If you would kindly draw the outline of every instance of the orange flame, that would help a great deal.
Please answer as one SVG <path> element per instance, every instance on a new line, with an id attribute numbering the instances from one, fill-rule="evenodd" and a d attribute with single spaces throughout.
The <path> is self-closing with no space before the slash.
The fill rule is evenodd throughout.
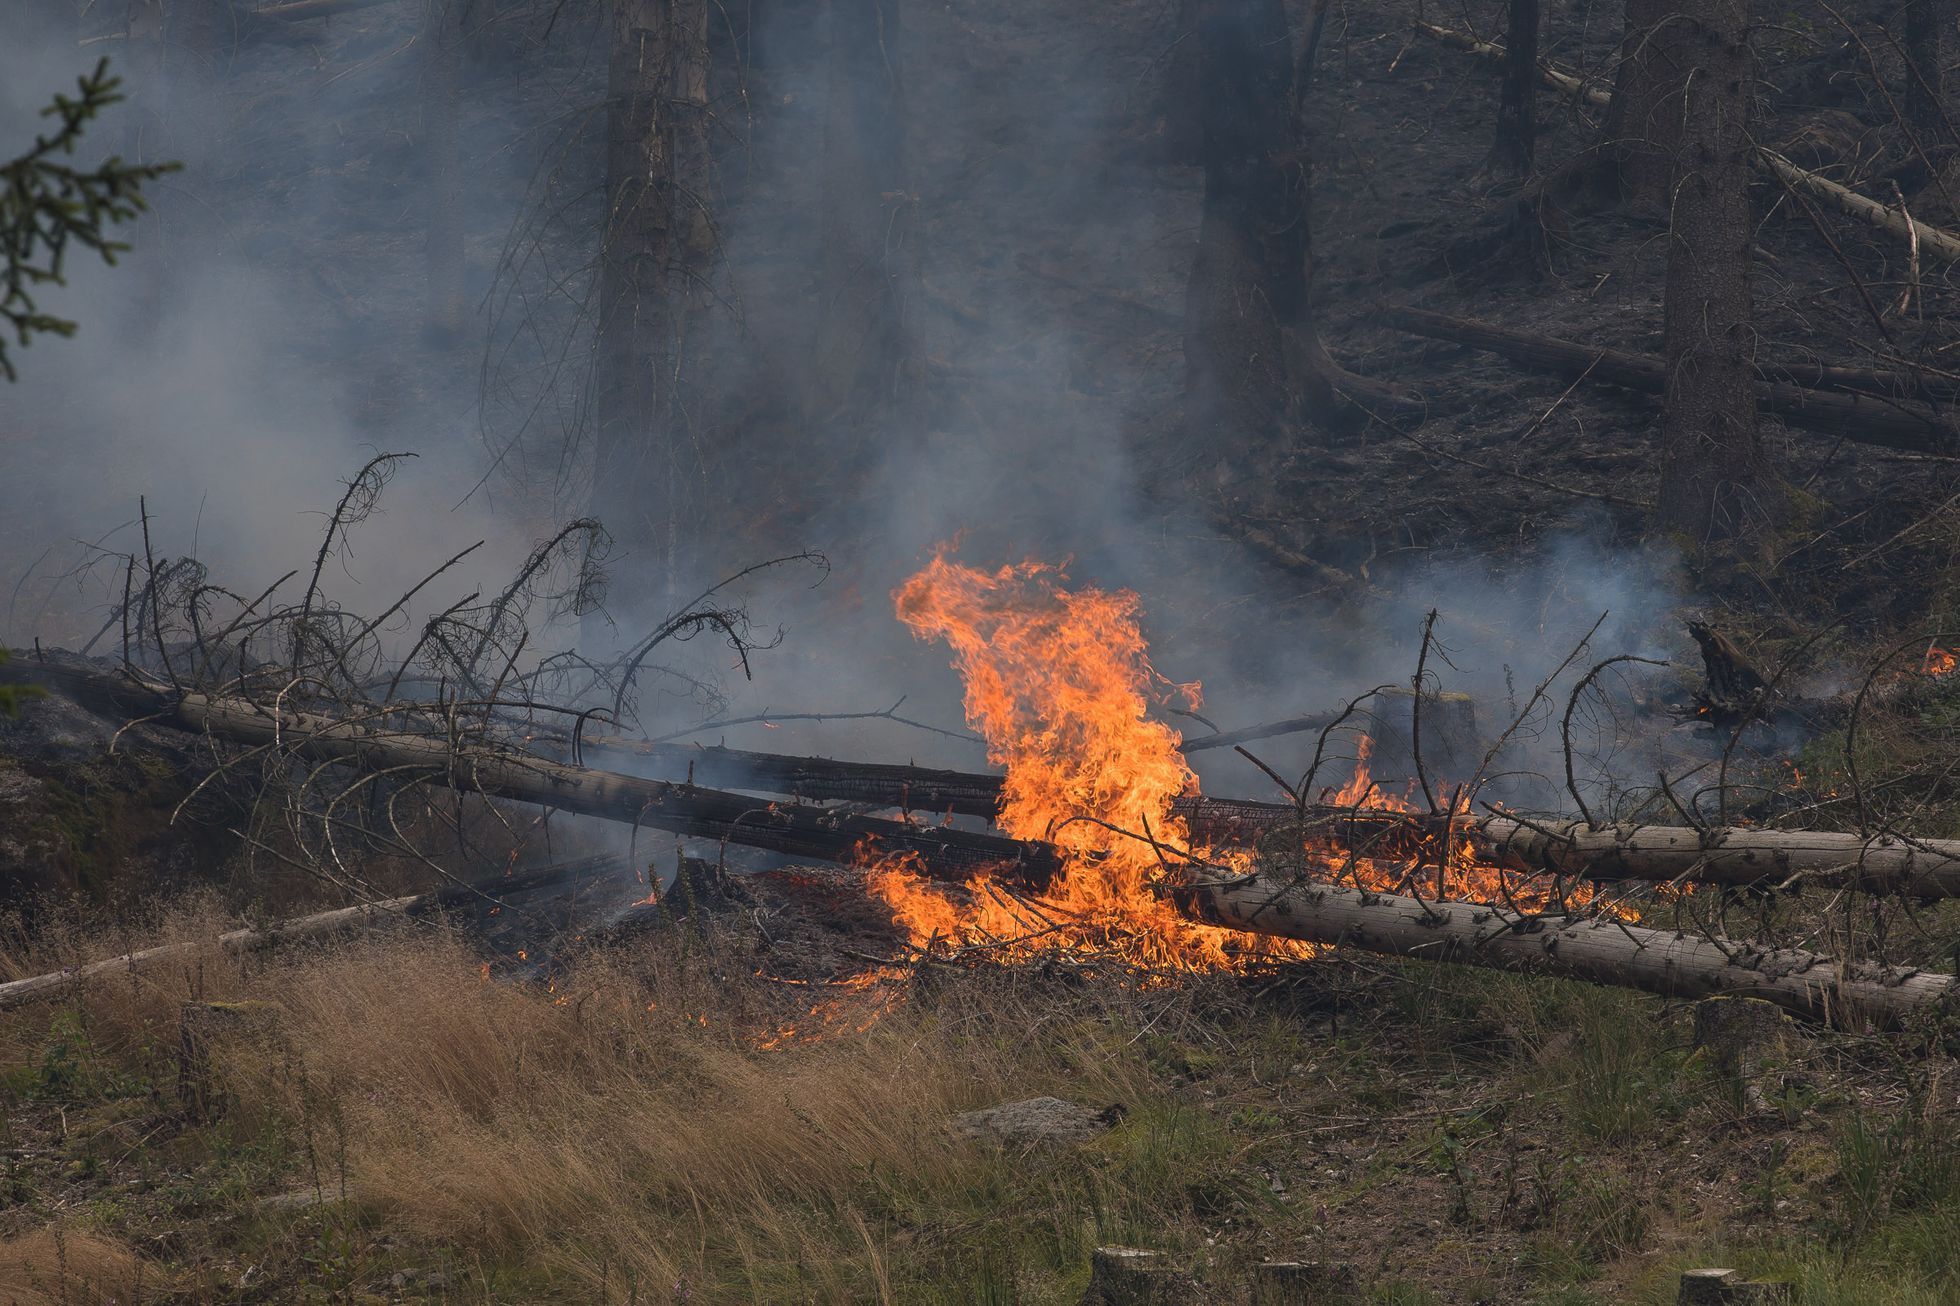
<path id="1" fill-rule="evenodd" d="M 988 947 L 1004 958 L 1056 950 L 1111 957 L 1162 970 L 1210 969 L 1238 965 L 1248 952 L 1308 954 L 1307 946 L 1258 939 L 1188 920 L 1160 894 L 1169 870 L 1181 861 L 1189 830 L 1171 811 L 1175 798 L 1196 792 L 1196 780 L 1179 751 L 1179 733 L 1147 715 L 1152 703 L 1179 698 L 1196 705 L 1199 686 L 1172 684 L 1152 668 L 1139 624 L 1139 600 L 1133 592 L 1064 588 L 1061 570 L 1035 561 L 987 572 L 953 562 L 942 553 L 894 593 L 898 616 L 920 637 L 946 640 L 964 680 L 966 717 L 987 742 L 989 759 L 1006 770 L 998 824 L 1014 837 L 1050 841 L 1064 852 L 1064 871 L 1040 898 L 1030 898 L 981 874 L 960 887 L 937 886 L 913 873 L 905 859 L 871 859 L 867 888 L 890 907 L 914 943 Z"/>
<path id="2" fill-rule="evenodd" d="M 1938 677 L 1947 675 L 1960 665 L 1960 655 L 1953 650 L 1936 647 L 1928 648 L 1923 664 L 1923 673 L 1930 677 Z"/>
<path id="3" fill-rule="evenodd" d="M 1062 569 L 1033 561 L 988 572 L 954 562 L 943 551 L 893 593 L 898 616 L 921 638 L 946 640 L 965 683 L 965 716 L 987 742 L 990 760 L 1005 770 L 999 825 L 1017 838 L 1051 842 L 1063 852 L 1063 870 L 1039 897 L 982 874 L 959 886 L 936 884 L 919 874 L 915 856 L 859 849 L 868 891 L 886 904 L 915 947 L 978 950 L 1005 961 L 1049 952 L 1116 961 L 1157 971 L 1238 970 L 1254 960 L 1312 956 L 1317 946 L 1197 924 L 1176 910 L 1162 892 L 1196 860 L 1249 867 L 1248 855 L 1186 849 L 1190 831 L 1172 811 L 1176 799 L 1197 793 L 1196 778 L 1182 758 L 1179 732 L 1149 716 L 1151 707 L 1180 697 L 1197 706 L 1199 686 L 1175 684 L 1156 673 L 1140 630 L 1140 601 L 1133 592 L 1067 587 Z M 1453 828 L 1438 850 L 1442 866 L 1424 866 L 1417 882 L 1408 860 L 1367 857 L 1325 844 L 1305 849 L 1327 876 L 1376 890 L 1539 908 L 1550 904 L 1557 887 L 1544 878 L 1515 875 L 1477 860 L 1468 835 Z M 1372 741 L 1362 735 L 1352 779 L 1320 800 L 1334 805 L 1415 813 L 1409 797 L 1383 794 L 1370 779 Z M 1594 897 L 1587 886 L 1565 886 L 1561 899 L 1575 907 Z"/>

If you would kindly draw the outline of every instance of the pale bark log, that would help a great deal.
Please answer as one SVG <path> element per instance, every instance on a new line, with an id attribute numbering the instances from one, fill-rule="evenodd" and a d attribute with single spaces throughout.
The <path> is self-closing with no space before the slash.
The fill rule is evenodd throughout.
<path id="1" fill-rule="evenodd" d="M 1263 876 L 1248 876 L 1173 891 L 1178 908 L 1196 919 L 1225 927 L 1389 955 L 1570 978 L 1644 990 L 1677 999 L 1736 994 L 1764 999 L 1805 1018 L 1852 1027 L 1898 1025 L 1914 1013 L 1952 1000 L 1955 982 L 1952 975 L 1858 964 L 1791 949 L 1763 949 L 1741 942 L 1637 927 L 1592 918 L 1526 917 L 1504 909 L 1455 903 L 1428 903 L 1415 899 L 1310 883 L 1288 884 Z"/>
<path id="2" fill-rule="evenodd" d="M 1960 260 L 1960 237 L 1915 219 L 1909 221 L 1896 207 L 1881 204 L 1795 165 L 1773 151 L 1758 148 L 1754 153 L 1756 165 L 1790 185 L 1827 202 L 1845 212 L 1906 241 L 1913 240 L 1915 229 L 1921 256 L 1948 262 Z"/>
<path id="3" fill-rule="evenodd" d="M 1740 886 L 1773 886 L 1791 882 L 1931 898 L 1960 896 L 1960 841 L 1911 839 L 1891 834 L 1867 835 L 1816 831 L 1715 828 L 1704 833 L 1687 827 L 1612 825 L 1592 829 L 1583 822 L 1531 822 L 1493 815 L 1477 822 L 1474 831 L 1481 852 L 1506 867 L 1606 880 L 1689 881 Z"/>
<path id="4" fill-rule="evenodd" d="M 208 943 L 197 941 L 161 945 L 46 974 L 0 983 L 0 1010 L 69 994 L 88 982 L 139 974 L 171 959 L 194 955 L 211 945 L 231 957 L 294 943 L 313 942 L 379 927 L 480 900 L 540 887 L 587 872 L 600 873 L 625 866 L 619 857 L 605 856 L 548 866 L 490 882 L 377 901 L 226 932 Z"/>
<path id="5" fill-rule="evenodd" d="M 39 663 L 30 656 L 0 665 L 0 682 L 42 683 L 95 710 L 249 746 L 272 745 L 293 758 L 401 773 L 405 784 L 411 771 L 425 782 L 673 833 L 839 863 L 854 863 L 867 851 L 916 854 L 926 874 L 961 882 L 982 869 L 1037 888 L 1046 885 L 1060 865 L 1053 846 L 964 830 L 873 818 L 556 762 L 465 739 L 454 741 L 424 730 L 386 730 L 321 714 L 296 711 L 274 712 L 257 703 L 133 684 L 101 673 Z"/>
<path id="6" fill-rule="evenodd" d="M 332 17 L 346 13 L 396 2 L 396 0 L 290 0 L 289 3 L 268 6 L 253 12 L 252 17 L 297 21 Z"/>

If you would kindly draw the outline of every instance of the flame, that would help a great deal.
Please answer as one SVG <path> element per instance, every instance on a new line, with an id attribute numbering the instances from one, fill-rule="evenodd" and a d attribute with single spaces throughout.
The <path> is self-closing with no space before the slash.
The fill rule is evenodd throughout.
<path id="1" fill-rule="evenodd" d="M 1002 961 L 1058 953 L 1085 959 L 1111 959 L 1159 973 L 1242 968 L 1255 961 L 1315 956 L 1317 946 L 1198 924 L 1174 909 L 1163 891 L 1199 862 L 1249 870 L 1247 854 L 1188 848 L 1189 830 L 1172 808 L 1178 798 L 1197 795 L 1197 779 L 1183 759 L 1178 731 L 1149 715 L 1151 708 L 1179 699 L 1198 705 L 1199 685 L 1169 682 L 1152 667 L 1140 622 L 1140 600 L 1132 591 L 1067 586 L 1062 568 L 1032 561 L 985 571 L 955 562 L 943 551 L 893 593 L 897 615 L 918 637 L 946 642 L 965 684 L 965 718 L 986 740 L 989 758 L 1006 772 L 997 824 L 1017 838 L 1050 842 L 1063 852 L 1063 869 L 1039 896 L 982 873 L 957 886 L 925 879 L 914 855 L 859 848 L 868 892 L 887 905 L 915 948 L 982 950 Z M 1411 862 L 1309 844 L 1304 850 L 1326 877 L 1372 889 L 1538 908 L 1552 902 L 1556 886 L 1478 862 L 1458 810 L 1445 819 L 1418 882 Z M 1372 741 L 1363 735 L 1351 779 L 1321 800 L 1339 806 L 1417 813 L 1409 797 L 1381 793 L 1371 778 Z M 1592 899 L 1591 889 L 1567 886 L 1561 900 L 1575 907 Z"/>
<path id="2" fill-rule="evenodd" d="M 1953 650 L 1937 647 L 1930 647 L 1926 653 L 1923 664 L 1923 673 L 1930 677 L 1940 677 L 1951 673 L 1960 663 L 1960 654 Z"/>
<path id="3" fill-rule="evenodd" d="M 1064 853 L 1063 871 L 1038 899 L 979 874 L 963 886 L 939 886 L 915 874 L 909 860 L 869 857 L 868 890 L 888 904 L 915 946 L 987 947 L 1004 958 L 1058 951 L 1117 958 L 1153 969 L 1204 970 L 1241 965 L 1249 953 L 1308 955 L 1308 947 L 1198 924 L 1180 914 L 1160 892 L 1186 857 L 1189 830 L 1171 811 L 1177 797 L 1198 792 L 1196 778 L 1179 752 L 1179 732 L 1148 715 L 1151 706 L 1178 700 L 1197 706 L 1200 687 L 1169 682 L 1152 667 L 1140 624 L 1140 599 L 1131 591 L 1065 587 L 1062 569 L 1032 561 L 989 572 L 954 562 L 943 551 L 893 594 L 898 617 L 920 638 L 946 641 L 965 683 L 965 718 L 986 740 L 989 758 L 1006 771 L 997 823 L 1013 837 L 1051 842 Z"/>

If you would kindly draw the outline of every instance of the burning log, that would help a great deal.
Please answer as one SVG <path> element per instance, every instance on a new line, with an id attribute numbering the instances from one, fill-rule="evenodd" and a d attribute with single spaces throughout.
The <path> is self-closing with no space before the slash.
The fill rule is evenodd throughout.
<path id="1" fill-rule="evenodd" d="M 968 815 L 992 819 L 998 814 L 1004 778 L 998 775 L 904 765 L 754 752 L 718 747 L 695 747 L 604 737 L 583 742 L 583 750 L 601 749 L 651 759 L 669 776 L 685 776 L 685 783 L 777 794 L 804 801 L 863 803 L 902 810 Z M 1307 805 L 1193 796 L 1175 800 L 1171 813 L 1188 824 L 1195 845 L 1251 846 L 1275 830 L 1298 823 L 1332 831 L 1344 843 L 1366 843 L 1408 822 L 1398 814 L 1322 804 Z"/>
<path id="2" fill-rule="evenodd" d="M 1788 883 L 1927 898 L 1960 897 L 1960 842 L 1808 831 L 1632 825 L 1591 826 L 1582 821 L 1535 821 L 1506 816 L 1446 819 L 1442 815 L 1330 804 L 1296 804 L 1191 796 L 1174 800 L 1172 814 L 1185 822 L 1193 847 L 1253 847 L 1281 831 L 1295 831 L 1305 839 L 1384 859 L 1439 855 L 1446 828 L 1470 838 L 1480 858 L 1509 870 L 1599 881 L 1679 881 L 1739 887 L 1771 887 Z M 997 809 L 1002 778 L 986 774 L 726 750 L 641 744 L 631 751 L 676 765 L 692 762 L 692 779 L 733 787 L 757 788 L 803 799 L 863 802 L 992 817 Z"/>
<path id="3" fill-rule="evenodd" d="M 814 802 L 839 801 L 868 803 L 901 810 L 993 817 L 998 811 L 1003 777 L 994 774 L 745 751 L 723 747 L 664 744 L 618 737 L 602 737 L 582 741 L 582 751 L 599 750 L 650 759 L 664 774 L 684 776 L 688 782 L 722 788 L 756 790 Z"/>
<path id="4" fill-rule="evenodd" d="M 665 773 L 712 786 L 778 793 L 810 801 L 854 801 L 901 809 L 993 817 L 998 809 L 1002 777 L 994 774 L 744 751 L 724 747 L 675 744 L 617 736 L 583 737 L 579 751 L 601 750 L 651 759 Z M 1365 725 L 1373 743 L 1372 768 L 1375 775 L 1413 774 L 1414 694 L 1405 688 L 1380 690 L 1377 709 L 1365 714 L 1336 710 L 1182 740 L 1177 749 L 1186 755 L 1294 734 L 1323 731 L 1350 717 Z M 1422 708 L 1422 745 L 1431 764 L 1443 773 L 1473 768 L 1479 757 L 1475 700 L 1461 693 L 1425 693 Z"/>
<path id="5" fill-rule="evenodd" d="M 1449 341 L 1498 355 L 1526 369 L 1577 380 L 1584 379 L 1657 395 L 1666 392 L 1666 369 L 1662 359 L 1649 355 L 1587 345 L 1412 308 L 1390 308 L 1386 321 L 1409 334 Z M 1960 453 L 1960 430 L 1930 410 L 1867 394 L 1813 390 L 1787 382 L 1758 380 L 1757 407 L 1794 427 L 1832 434 L 1852 441 L 1905 451 L 1951 455 Z"/>
<path id="6" fill-rule="evenodd" d="M 1198 883 L 1172 891 L 1177 907 L 1202 923 L 1396 956 L 1579 979 L 1678 998 L 1741 995 L 1763 999 L 1812 1021 L 1894 1027 L 1913 1013 L 1951 1000 L 1956 977 L 1913 969 L 1875 966 L 1792 949 L 1765 949 L 1739 941 L 1642 928 L 1590 917 L 1548 915 L 1533 917 L 1501 908 L 1412 898 L 1255 875 Z"/>
<path id="7" fill-rule="evenodd" d="M 811 807 L 786 806 L 738 794 L 559 763 L 421 730 L 391 730 L 323 714 L 291 710 L 275 711 L 251 701 L 184 692 L 16 657 L 0 671 L 0 679 L 38 681 L 98 707 L 238 744 L 284 748 L 298 757 L 370 770 L 409 773 L 455 788 L 645 827 L 827 861 L 851 863 L 868 847 L 885 854 L 913 854 L 928 875 L 962 881 L 983 869 L 1040 888 L 1059 870 L 1059 855 L 1049 846 L 952 828 L 935 828 Z"/>
<path id="8" fill-rule="evenodd" d="M 600 872 L 616 865 L 619 859 L 608 856 L 554 864 L 481 884 L 450 886 L 442 890 L 355 905 L 228 932 L 217 937 L 216 946 L 227 956 L 238 956 L 287 944 L 318 941 L 409 919 L 417 919 L 478 900 L 494 901 L 499 897 L 553 884 L 587 871 Z M 190 942 L 158 946 L 55 972 L 0 983 L 0 1011 L 43 999 L 61 996 L 90 981 L 135 974 L 167 961 L 194 954 L 203 944 Z"/>

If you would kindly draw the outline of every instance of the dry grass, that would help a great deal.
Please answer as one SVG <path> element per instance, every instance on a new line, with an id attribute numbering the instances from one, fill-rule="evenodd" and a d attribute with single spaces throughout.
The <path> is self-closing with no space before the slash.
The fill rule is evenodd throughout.
<path id="1" fill-rule="evenodd" d="M 210 946 L 156 970 L 89 986 L 70 1007 L 30 1009 L 0 1025 L 0 1064 L 55 1076 L 55 1090 L 83 1100 L 127 1075 L 167 1100 L 173 1092 L 180 1008 L 185 1001 L 271 1000 L 281 1008 L 276 1035 L 234 1037 L 217 1054 L 231 1137 L 280 1140 L 287 1189 L 315 1190 L 343 1242 L 376 1232 L 466 1263 L 492 1299 L 663 1300 L 676 1290 L 714 1300 L 898 1300 L 929 1259 L 946 1257 L 935 1222 L 961 1219 L 1011 1161 L 953 1137 L 946 1119 L 959 1109 L 1051 1091 L 1100 1104 L 1146 1094 L 1135 1064 L 1109 1065 L 1063 1021 L 1049 1050 L 1035 1056 L 1020 1036 L 1056 1016 L 1023 1006 L 1011 978 L 963 1002 L 901 1003 L 864 1031 L 763 1052 L 755 1044 L 811 1001 L 811 989 L 779 989 L 757 980 L 738 939 L 672 939 L 624 954 L 590 955 L 552 991 L 488 981 L 465 941 L 426 930 L 262 959 L 229 959 Z M 208 943 L 226 923 L 202 903 L 159 926 L 158 937 Z M 57 938 L 8 966 L 15 972 L 108 949 Z M 1066 1210 L 1060 1229 L 1035 1229 L 1074 1270 L 1084 1212 Z M 881 999 L 857 993 L 843 998 L 868 1017 Z"/>
<path id="2" fill-rule="evenodd" d="M 294 971 L 281 991 L 302 1078 L 281 1058 L 264 1059 L 251 1105 L 301 1119 L 335 1172 L 344 1148 L 346 1178 L 359 1204 L 431 1243 L 466 1242 L 490 1259 L 529 1266 L 593 1292 L 633 1284 L 779 1292 L 782 1266 L 805 1266 L 813 1294 L 842 1300 L 862 1292 L 862 1262 L 886 1255 L 867 1193 L 881 1183 L 920 1188 L 957 1166 L 946 1114 L 1005 1090 L 998 1074 L 966 1057 L 953 1062 L 906 1019 L 865 1037 L 770 1056 L 748 1050 L 754 1027 L 717 1033 L 731 1004 L 678 974 L 661 981 L 597 960 L 550 999 L 481 980 L 474 957 L 454 942 L 418 942 L 322 960 Z M 864 1241 L 863 1255 L 840 1256 L 839 1236 Z"/>
<path id="3" fill-rule="evenodd" d="M 97 1234 L 48 1225 L 0 1241 L 0 1301 L 10 1306 L 88 1306 L 139 1302 L 150 1298 L 168 1287 L 165 1278 L 122 1243 Z"/>
<path id="4" fill-rule="evenodd" d="M 39 1158 L 0 1184 L 0 1302 L 365 1300 L 374 1294 L 456 1302 L 1074 1302 L 1095 1244 L 1143 1242 L 1187 1259 L 1215 1301 L 1235 1301 L 1247 1262 L 1271 1255 L 1351 1260 L 1382 1301 L 1659 1301 L 1672 1268 L 1715 1253 L 1803 1277 L 1807 1300 L 1835 1304 L 1881 1283 L 1900 1300 L 1937 1300 L 1960 1279 L 1949 1237 L 1960 1214 L 1960 1152 L 1943 1144 L 1948 1079 L 1918 1091 L 1857 1068 L 1869 1046 L 1818 1042 L 1787 1117 L 1743 1121 L 1687 1045 L 1687 1013 L 1626 993 L 1437 967 L 1318 964 L 1300 977 L 1299 1007 L 1221 981 L 1145 991 L 1033 972 L 931 972 L 868 1029 L 869 995 L 825 1037 L 765 1052 L 757 1045 L 824 993 L 765 982 L 745 935 L 664 931 L 582 959 L 554 988 L 488 981 L 466 940 L 427 929 L 240 961 L 202 947 L 177 963 L 0 1018 L 0 1142 Z M 1126 1103 L 1127 1121 L 1082 1147 L 1020 1151 L 958 1139 L 946 1125 L 957 1110 L 1044 1093 L 1093 1106 Z M 175 1098 L 181 1005 L 192 998 L 277 1003 L 271 1035 L 242 1022 L 214 1055 L 227 1110 L 216 1124 L 186 1123 Z M 145 941 L 211 939 L 227 923 L 204 902 L 170 914 Z M 56 932 L 16 970 L 104 949 Z M 1929 1124 L 1859 1127 L 1866 1118 Z"/>

